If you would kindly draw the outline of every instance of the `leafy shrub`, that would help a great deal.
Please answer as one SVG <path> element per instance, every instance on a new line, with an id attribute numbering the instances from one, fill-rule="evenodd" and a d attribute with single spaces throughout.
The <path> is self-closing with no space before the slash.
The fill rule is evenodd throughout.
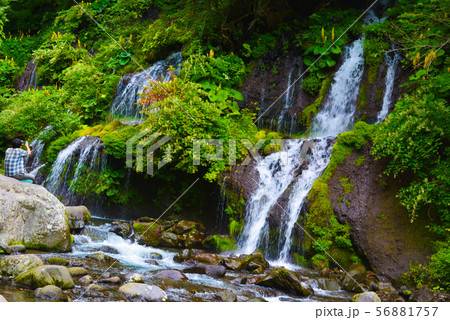
<path id="1" fill-rule="evenodd" d="M 0 86 L 5 86 L 12 87 L 14 84 L 14 79 L 18 71 L 18 67 L 15 65 L 14 60 L 9 59 L 8 60 L 6 56 L 6 60 L 2 59 L 0 59 Z"/>
<path id="2" fill-rule="evenodd" d="M 26 65 L 32 58 L 32 54 L 34 50 L 38 49 L 41 44 L 41 39 L 37 36 L 31 36 L 20 34 L 22 35 L 11 36 L 7 39 L 3 41 L 0 50 L 0 55 L 6 56 L 14 58 L 14 60 L 18 67 L 22 67 Z"/>

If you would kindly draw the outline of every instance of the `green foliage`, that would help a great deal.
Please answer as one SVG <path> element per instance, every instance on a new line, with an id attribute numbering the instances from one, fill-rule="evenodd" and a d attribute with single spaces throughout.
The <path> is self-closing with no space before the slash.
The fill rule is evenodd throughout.
<path id="1" fill-rule="evenodd" d="M 365 37 L 363 45 L 364 55 L 365 62 L 368 66 L 377 68 L 383 62 L 385 58 L 385 52 L 390 49 L 390 42 L 384 33 L 386 27 L 385 25 L 386 21 L 381 23 L 376 23 L 364 26 L 364 33 Z"/>
<path id="2" fill-rule="evenodd" d="M 322 85 L 322 81 L 318 76 L 316 73 L 310 73 L 302 82 L 301 86 L 307 93 L 313 96 L 317 95 Z"/>
<path id="3" fill-rule="evenodd" d="M 14 79 L 18 69 L 13 60 L 9 59 L 7 60 L 0 59 L 0 86 L 4 86 L 11 87 L 14 85 Z"/>
<path id="4" fill-rule="evenodd" d="M 52 163 L 56 160 L 59 153 L 62 150 L 66 147 L 74 140 L 77 138 L 76 135 L 71 134 L 66 136 L 64 135 L 51 142 L 47 148 L 46 148 L 44 153 L 45 159 L 47 162 Z"/>
<path id="5" fill-rule="evenodd" d="M 15 62 L 18 67 L 24 67 L 32 58 L 32 54 L 34 50 L 38 49 L 41 44 L 41 39 L 37 36 L 32 36 L 20 34 L 21 35 L 12 35 L 5 39 L 1 45 L 0 50 L 0 56 L 7 56 L 13 58 Z"/>
<path id="6" fill-rule="evenodd" d="M 0 46 L 2 43 L 2 38 L 4 38 L 4 23 L 8 20 L 6 16 L 6 13 L 9 8 L 8 6 L 9 2 L 9 0 L 0 0 Z"/>
<path id="7" fill-rule="evenodd" d="M 317 98 L 312 104 L 308 106 L 302 111 L 300 120 L 302 124 L 306 127 L 306 132 L 309 133 L 311 129 L 312 125 L 312 122 L 314 118 L 314 115 L 318 113 L 323 100 L 323 99 L 330 88 L 333 80 L 330 76 L 329 78 L 327 78 L 322 81 L 322 85 L 319 91 L 319 94 Z"/>
<path id="8" fill-rule="evenodd" d="M 355 187 L 355 185 L 354 185 L 349 182 L 349 178 L 346 178 L 340 177 L 339 180 L 342 184 L 343 192 L 344 195 L 348 193 L 351 193 Z"/>
<path id="9" fill-rule="evenodd" d="M 271 50 L 275 49 L 277 39 L 280 35 L 280 31 L 278 30 L 272 33 L 262 34 L 254 33 L 249 43 L 244 43 L 242 53 L 243 56 L 249 58 L 258 59 Z"/>
<path id="10" fill-rule="evenodd" d="M 366 160 L 364 155 L 361 156 L 357 158 L 356 158 L 354 162 L 356 166 L 360 166 L 364 164 Z"/>

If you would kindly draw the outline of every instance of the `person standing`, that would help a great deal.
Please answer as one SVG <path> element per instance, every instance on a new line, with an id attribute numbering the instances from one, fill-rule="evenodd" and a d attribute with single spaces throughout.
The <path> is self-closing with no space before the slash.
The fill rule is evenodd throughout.
<path id="1" fill-rule="evenodd" d="M 13 178 L 19 180 L 32 180 L 35 184 L 35 176 L 26 172 L 24 162 L 24 157 L 31 155 L 31 151 L 29 146 L 28 141 L 24 142 L 18 138 L 12 140 L 12 148 L 8 148 L 6 151 L 5 164 L 5 175 Z M 21 149 L 22 145 L 26 147 L 27 151 Z"/>

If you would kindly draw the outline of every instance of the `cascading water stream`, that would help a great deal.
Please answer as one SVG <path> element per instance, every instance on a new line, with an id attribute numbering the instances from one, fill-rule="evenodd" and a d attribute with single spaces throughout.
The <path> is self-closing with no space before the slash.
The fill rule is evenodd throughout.
<path id="1" fill-rule="evenodd" d="M 393 56 L 386 53 L 386 58 L 385 60 L 388 67 L 385 80 L 385 87 L 383 99 L 383 103 L 382 108 L 378 114 L 377 118 L 378 122 L 382 121 L 387 117 L 390 108 L 392 104 L 392 95 L 394 87 L 394 82 L 396 74 L 397 69 L 400 61 L 400 55 L 397 51 Z"/>
<path id="2" fill-rule="evenodd" d="M 181 52 L 172 55 L 165 60 L 162 60 L 155 63 L 149 68 L 140 72 L 122 77 L 118 85 L 116 95 L 112 103 L 110 111 L 113 115 L 120 117 L 131 118 L 135 120 L 143 120 L 145 115 L 141 112 L 143 108 L 137 104 L 140 99 L 140 95 L 143 91 L 144 87 L 148 85 L 150 81 L 166 81 L 170 80 L 171 76 L 168 70 L 171 66 L 175 68 L 175 72 L 180 71 L 182 60 Z"/>
<path id="3" fill-rule="evenodd" d="M 336 74 L 326 103 L 314 120 L 312 128 L 312 135 L 317 139 L 290 140 L 282 150 L 267 157 L 257 163 L 256 169 L 259 175 L 259 186 L 252 196 L 246 207 L 245 227 L 239 240 L 240 252 L 251 253 L 261 245 L 263 239 L 269 228 L 269 217 L 272 211 L 282 209 L 282 220 L 279 243 L 270 243 L 279 249 L 277 263 L 287 263 L 292 244 L 291 236 L 305 200 L 315 180 L 320 177 L 323 171 L 328 165 L 331 154 L 332 141 L 338 134 L 351 129 L 361 80 L 364 70 L 363 47 L 362 49 L 363 39 L 362 37 L 344 49 L 344 61 Z M 288 203 L 285 210 L 278 202 L 280 198 L 285 192 L 289 193 Z"/>

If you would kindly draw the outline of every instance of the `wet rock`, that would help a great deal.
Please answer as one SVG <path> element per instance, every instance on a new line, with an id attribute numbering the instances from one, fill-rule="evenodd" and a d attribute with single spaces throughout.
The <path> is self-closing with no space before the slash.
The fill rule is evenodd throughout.
<path id="1" fill-rule="evenodd" d="M 21 253 L 26 251 L 26 247 L 24 245 L 20 245 L 21 244 L 17 245 L 10 245 L 9 247 L 12 251 L 17 253 Z"/>
<path id="2" fill-rule="evenodd" d="M 90 275 L 86 275 L 82 277 L 78 280 L 79 283 L 84 284 L 89 284 L 93 283 L 93 279 Z"/>
<path id="3" fill-rule="evenodd" d="M 220 262 L 217 255 L 215 254 L 204 253 L 200 253 L 191 258 L 196 261 L 204 264 L 215 265 L 219 265 L 220 263 Z"/>
<path id="4" fill-rule="evenodd" d="M 89 210 L 84 206 L 66 206 L 65 208 L 69 221 L 70 232 L 74 234 L 80 234 L 83 230 L 85 226 L 85 225 L 91 218 L 91 214 Z"/>
<path id="5" fill-rule="evenodd" d="M 217 301 L 228 302 L 237 302 L 238 300 L 236 294 L 231 291 L 221 291 L 223 292 L 216 293 L 214 296 L 214 297 Z"/>
<path id="6" fill-rule="evenodd" d="M 321 289 L 322 288 L 323 290 L 332 291 L 339 291 L 340 289 L 340 287 L 337 281 L 333 279 L 325 279 L 321 278 L 323 279 L 317 279 L 317 281 Z"/>
<path id="7" fill-rule="evenodd" d="M 168 232 L 164 232 L 161 236 L 160 241 L 160 245 L 166 247 L 171 247 L 173 248 L 180 247 L 180 241 L 175 233 Z"/>
<path id="8" fill-rule="evenodd" d="M 264 255 L 260 249 L 256 250 L 251 254 L 245 257 L 245 260 L 247 265 L 246 269 L 249 271 L 252 271 L 260 267 L 264 269 L 268 268 L 269 264 L 265 259 Z"/>
<path id="9" fill-rule="evenodd" d="M 212 235 L 208 237 L 202 242 L 202 244 L 205 248 L 213 251 L 218 253 L 226 251 L 234 250 L 238 247 L 234 239 L 226 235 Z"/>
<path id="10" fill-rule="evenodd" d="M 113 276 L 115 277 L 111 277 L 98 280 L 98 283 L 102 283 L 114 285 L 120 285 L 122 281 L 121 280 L 118 276 Z"/>
<path id="11" fill-rule="evenodd" d="M 0 296 L 0 302 L 8 302 L 1 294 Z"/>
<path id="12" fill-rule="evenodd" d="M 238 258 L 227 257 L 223 259 L 222 264 L 228 269 L 236 271 L 244 270 L 246 267 L 246 262 L 244 259 Z"/>
<path id="13" fill-rule="evenodd" d="M 102 286 L 95 284 L 93 284 L 89 286 L 86 291 L 94 291 L 101 292 L 105 290 Z"/>
<path id="14" fill-rule="evenodd" d="M 181 263 L 185 261 L 190 259 L 192 254 L 192 251 L 188 249 L 184 249 L 183 251 L 179 253 L 174 256 L 173 260 L 178 263 Z"/>
<path id="15" fill-rule="evenodd" d="M 341 284 L 342 284 L 342 288 L 347 291 L 359 292 L 361 290 L 360 285 L 362 285 L 366 280 L 367 271 L 366 270 L 364 266 L 360 264 L 354 264 L 349 267 L 349 268 L 347 273 Z"/>
<path id="16" fill-rule="evenodd" d="M 127 283 L 119 288 L 119 292 L 123 294 L 128 300 L 133 301 L 151 301 L 158 302 L 167 301 L 167 296 L 165 292 L 160 288 L 156 286 L 151 286 L 146 284 L 132 283 Z"/>
<path id="17" fill-rule="evenodd" d="M 133 231 L 132 227 L 129 223 L 121 222 L 113 222 L 113 227 L 108 231 L 114 233 L 123 238 L 128 238 L 132 235 Z"/>
<path id="18" fill-rule="evenodd" d="M 238 285 L 242 285 L 247 283 L 247 277 L 238 277 L 230 281 L 230 283 Z"/>
<path id="19" fill-rule="evenodd" d="M 430 290 L 425 287 L 423 287 L 414 291 L 410 297 L 410 301 L 417 302 L 429 302 L 433 301 L 433 294 Z"/>
<path id="20" fill-rule="evenodd" d="M 378 291 L 380 291 L 386 294 L 393 295 L 391 294 L 396 294 L 398 293 L 396 289 L 388 282 L 378 282 L 377 287 L 378 285 Z"/>
<path id="21" fill-rule="evenodd" d="M 48 285 L 55 285 L 63 289 L 69 289 L 74 287 L 74 283 L 67 268 L 63 266 L 51 265 L 43 265 L 45 266 L 40 266 L 20 274 L 14 278 L 14 282 L 18 284 L 24 285 L 35 289 L 40 287 L 44 287 Z"/>
<path id="22" fill-rule="evenodd" d="M 284 268 L 276 268 L 256 283 L 257 284 L 262 286 L 276 288 L 281 290 L 285 292 L 300 296 L 307 296 L 311 294 L 311 292 L 305 288 L 294 273 Z"/>
<path id="23" fill-rule="evenodd" d="M 146 263 L 150 265 L 159 266 L 159 263 L 157 261 L 153 260 L 145 260 L 145 264 Z"/>
<path id="24" fill-rule="evenodd" d="M 86 256 L 87 258 L 102 262 L 107 263 L 111 263 L 115 261 L 116 260 L 112 258 L 101 252 L 98 253 L 90 254 Z"/>
<path id="25" fill-rule="evenodd" d="M 46 259 L 46 264 L 57 265 L 62 265 L 66 266 L 69 265 L 69 261 L 61 257 L 54 256 L 56 257 L 50 257 Z"/>
<path id="26" fill-rule="evenodd" d="M 207 265 L 199 263 L 195 263 L 195 264 L 191 266 L 184 269 L 183 270 L 184 273 L 188 273 L 205 274 L 215 278 L 221 278 L 225 276 L 226 272 L 226 268 L 222 266 L 214 265 Z"/>
<path id="27" fill-rule="evenodd" d="M 154 260 L 161 260 L 163 258 L 161 254 L 152 252 L 152 253 L 149 254 L 148 258 Z"/>
<path id="28" fill-rule="evenodd" d="M 65 252 L 71 250 L 71 236 L 64 205 L 53 195 L 41 186 L 33 184 L 23 183 L 14 179 L 0 175 L 0 205 L 2 209 L 2 213 L 0 216 L 0 242 L 9 243 L 21 243 L 27 248 L 39 248 L 39 250 Z"/>
<path id="29" fill-rule="evenodd" d="M 409 299 L 412 294 L 412 291 L 407 288 L 406 286 L 404 286 L 400 287 L 400 289 L 399 294 L 405 298 L 405 299 Z"/>
<path id="30" fill-rule="evenodd" d="M 155 274 L 154 277 L 162 279 L 168 279 L 177 281 L 182 280 L 186 280 L 188 279 L 181 271 L 177 270 L 163 270 L 165 271 L 161 271 Z"/>
<path id="31" fill-rule="evenodd" d="M 133 222 L 133 230 L 134 228 L 136 238 L 140 244 L 146 245 L 150 246 L 155 247 L 160 245 L 160 241 L 164 228 L 153 220 L 148 218 L 141 218 Z"/>
<path id="32" fill-rule="evenodd" d="M 268 301 L 260 297 L 256 297 L 254 298 L 253 298 L 247 301 L 248 302 L 268 302 Z"/>
<path id="33" fill-rule="evenodd" d="M 44 264 L 42 260 L 38 256 L 31 254 L 24 254 L 20 255 L 16 255 L 5 257 L 0 260 L 0 276 L 8 278 L 13 278 L 22 273 Z"/>
<path id="34" fill-rule="evenodd" d="M 381 302 L 381 300 L 375 292 L 373 292 L 369 291 L 371 292 L 365 292 L 357 294 L 352 297 L 352 301 L 357 302 Z"/>
<path id="35" fill-rule="evenodd" d="M 137 273 L 131 273 L 126 276 L 126 280 L 127 282 L 140 283 L 144 283 L 144 281 L 141 275 Z"/>
<path id="36" fill-rule="evenodd" d="M 189 232 L 182 235 L 182 239 L 184 242 L 184 247 L 189 248 L 193 248 L 201 246 L 202 242 L 204 239 L 204 238 L 203 234 L 198 231 L 194 229 L 194 230 L 189 231 Z"/>
<path id="37" fill-rule="evenodd" d="M 258 268 L 252 270 L 251 273 L 254 274 L 264 274 L 265 270 L 260 266 L 256 267 Z"/>
<path id="38" fill-rule="evenodd" d="M 255 276 L 253 277 L 247 278 L 246 284 L 250 285 L 257 284 L 257 282 L 261 280 L 261 277 L 257 276 Z"/>
<path id="39" fill-rule="evenodd" d="M 87 270 L 81 267 L 72 267 L 68 268 L 69 272 L 72 277 L 81 277 L 87 275 Z"/>
<path id="40" fill-rule="evenodd" d="M 39 299 L 49 300 L 56 301 L 66 301 L 67 299 L 66 295 L 64 293 L 61 288 L 58 287 L 53 285 L 49 285 L 41 288 L 37 288 L 34 292 L 35 297 Z"/>
<path id="41" fill-rule="evenodd" d="M 108 246 L 104 245 L 106 246 L 102 246 L 94 248 L 90 251 L 100 251 L 104 253 L 117 254 L 121 253 L 116 249 L 112 247 Z"/>
<path id="42" fill-rule="evenodd" d="M 188 232 L 192 230 L 197 228 L 197 224 L 195 222 L 183 220 L 179 222 L 178 222 L 173 229 L 174 233 L 178 235 L 180 235 Z"/>

